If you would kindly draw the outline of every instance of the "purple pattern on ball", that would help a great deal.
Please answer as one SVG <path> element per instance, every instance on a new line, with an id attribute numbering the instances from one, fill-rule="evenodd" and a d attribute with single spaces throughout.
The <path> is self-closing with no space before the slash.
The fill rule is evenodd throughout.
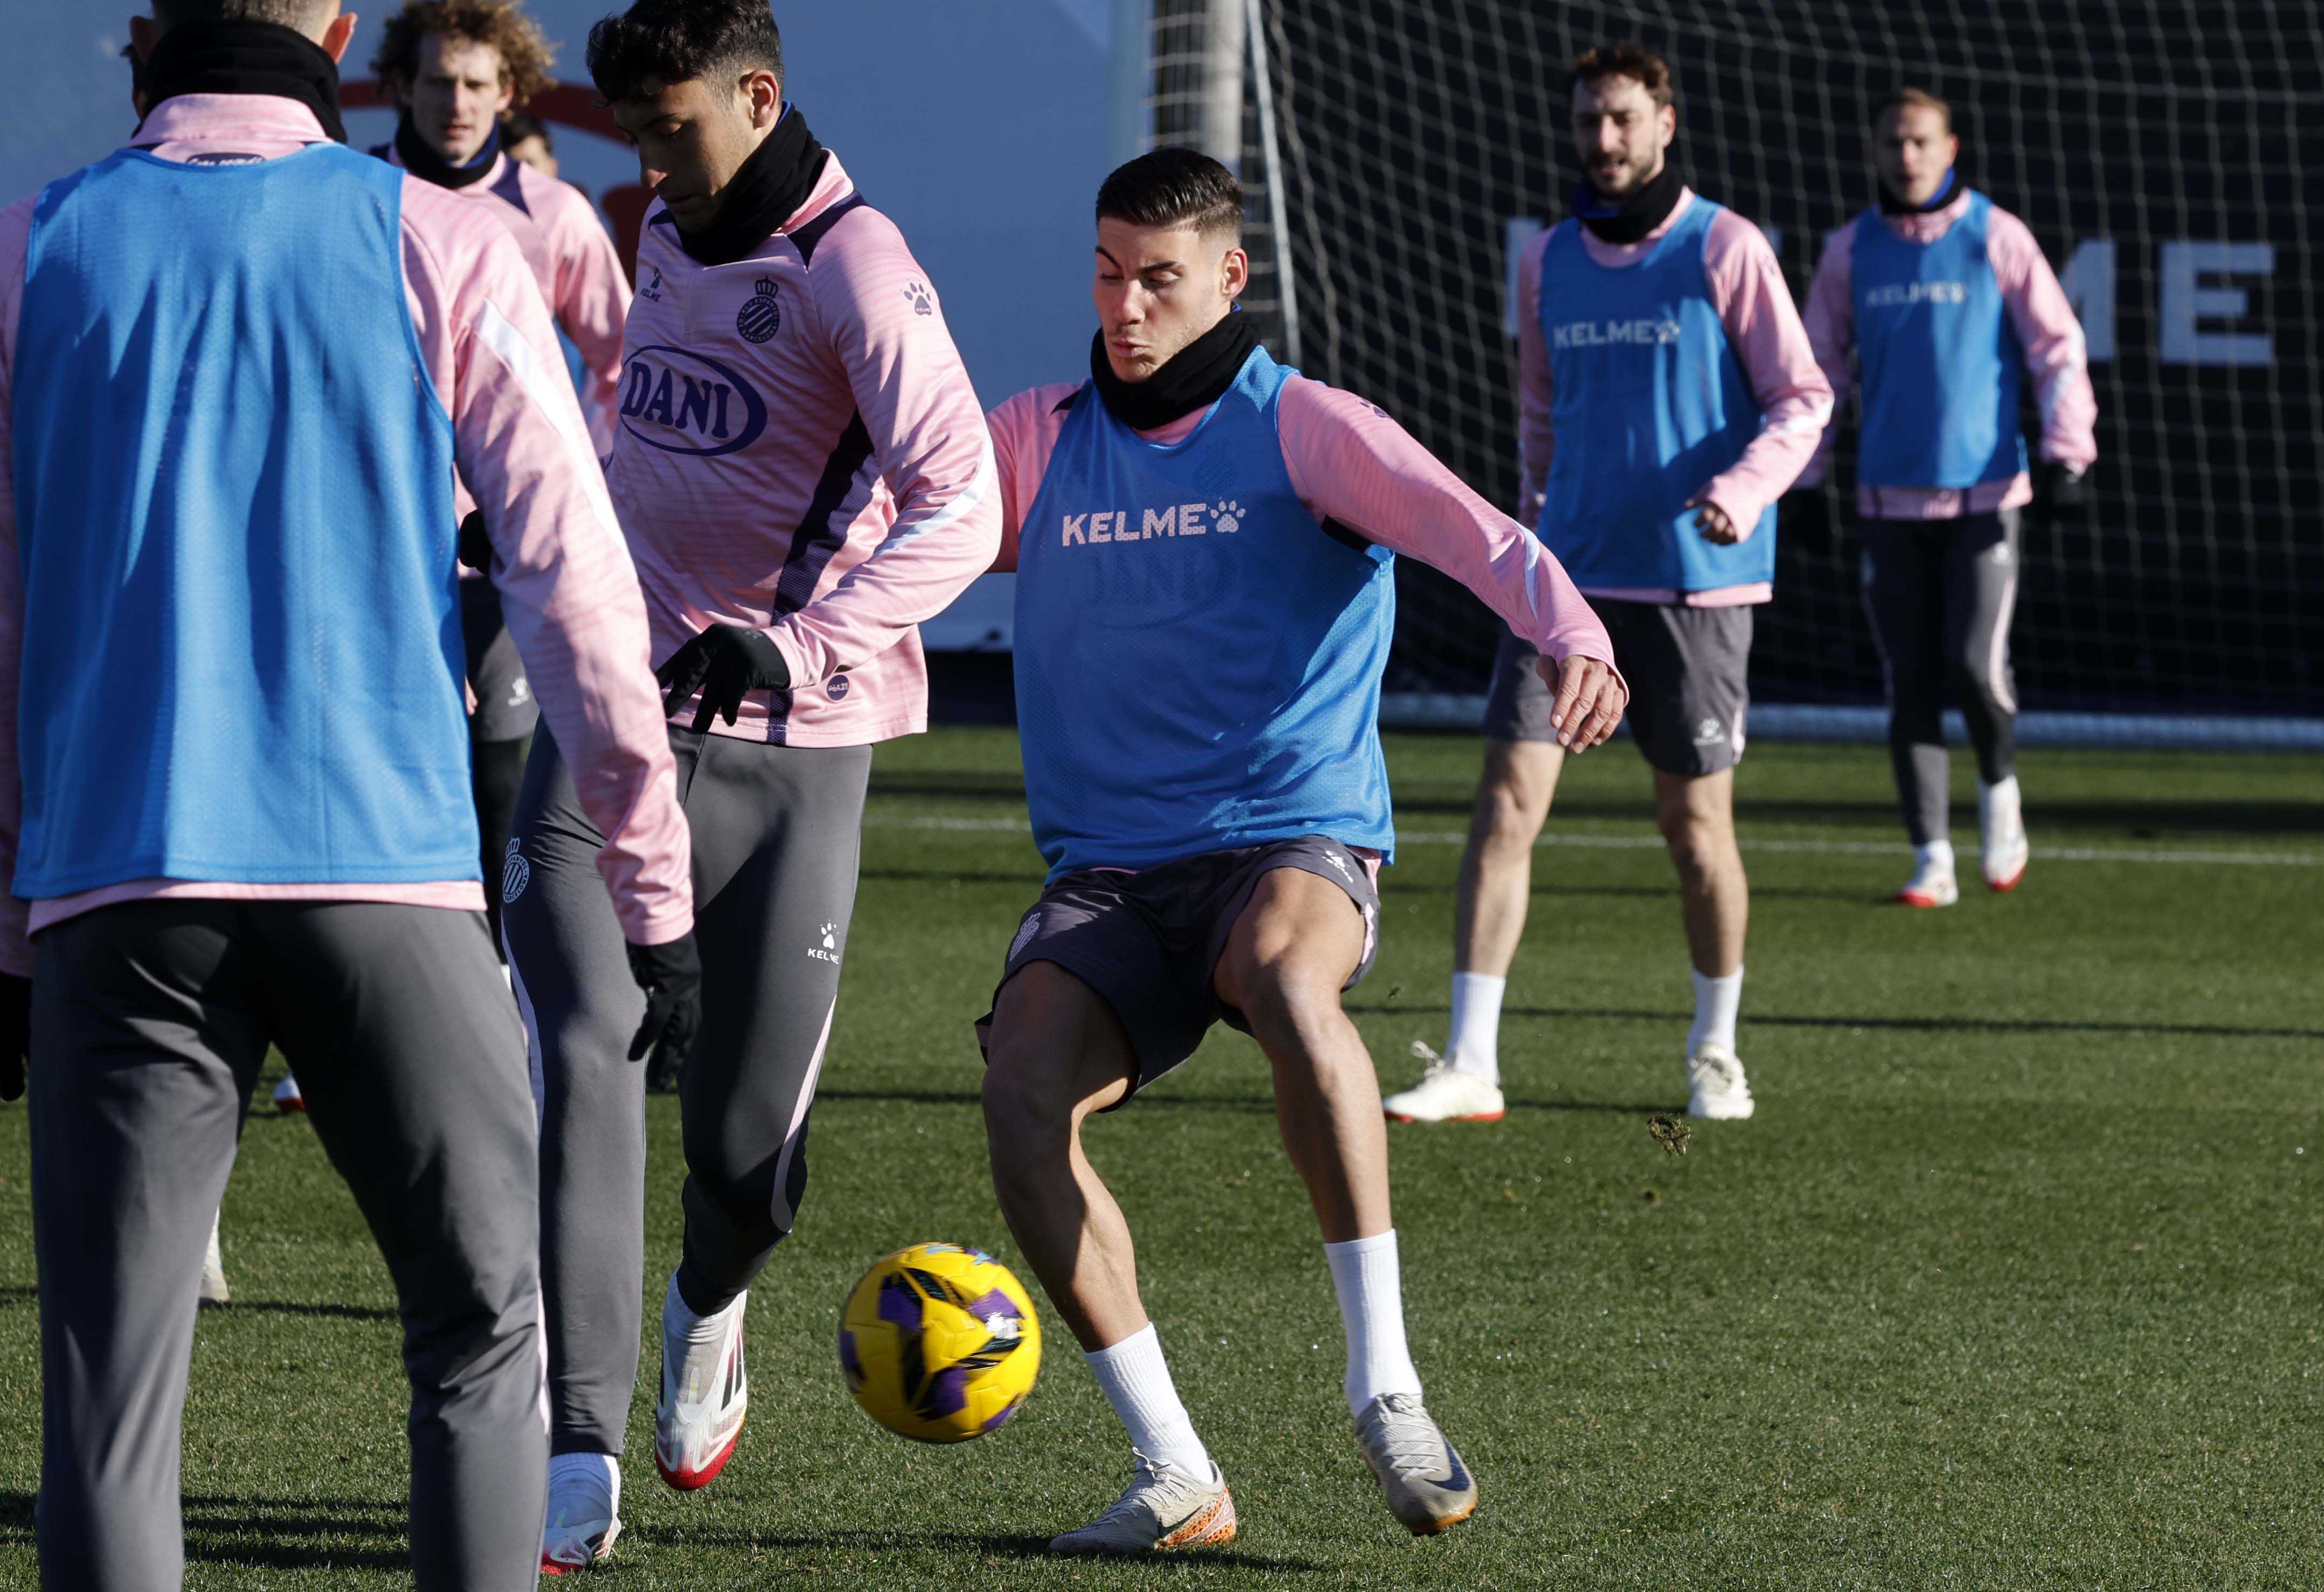
<path id="1" fill-rule="evenodd" d="M 964 1408 L 970 1372 L 963 1367 L 955 1367 L 938 1373 L 930 1378 L 927 1390 L 919 1403 L 917 1413 L 923 1419 L 935 1420 L 957 1413 Z"/>
<path id="2" fill-rule="evenodd" d="M 882 1281 L 880 1293 L 879 1320 L 894 1324 L 906 1332 L 917 1333 L 922 1327 L 922 1303 L 918 1293 L 905 1278 L 892 1275 Z"/>
<path id="3" fill-rule="evenodd" d="M 861 1385 L 865 1379 L 861 1365 L 854 1336 L 851 1330 L 842 1330 L 839 1340 L 839 1352 L 844 1372 L 852 1385 Z"/>
<path id="4" fill-rule="evenodd" d="M 1006 1423 L 1023 1405 L 1024 1399 L 1021 1394 L 1018 1399 L 1012 1402 L 985 1422 L 980 1431 L 980 1435 L 989 1434 Z"/>
<path id="5" fill-rule="evenodd" d="M 995 1315 L 1010 1321 L 1021 1321 L 1021 1312 L 1002 1291 L 994 1289 L 965 1306 L 967 1312 L 981 1323 L 989 1323 Z"/>

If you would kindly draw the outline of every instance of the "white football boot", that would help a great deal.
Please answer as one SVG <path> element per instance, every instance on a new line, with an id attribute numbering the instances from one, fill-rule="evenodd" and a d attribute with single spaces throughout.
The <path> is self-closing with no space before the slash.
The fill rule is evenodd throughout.
<path id="1" fill-rule="evenodd" d="M 1710 1119 L 1743 1119 L 1753 1115 L 1755 1105 L 1741 1063 L 1733 1051 L 1721 1044 L 1705 1043 L 1687 1060 L 1686 1068 L 1690 1092 L 1689 1117 Z"/>
<path id="2" fill-rule="evenodd" d="M 1382 1487 L 1392 1514 L 1415 1535 L 1436 1535 L 1470 1518 L 1477 1506 L 1478 1491 L 1475 1481 L 1416 1394 L 1385 1394 L 1374 1399 L 1356 1421 L 1360 1448 Z"/>
<path id="3" fill-rule="evenodd" d="M 1058 1536 L 1049 1545 L 1054 1553 L 1095 1555 L 1133 1555 L 1224 1545 L 1234 1538 L 1238 1524 L 1234 1503 L 1215 1464 L 1211 1477 L 1203 1478 L 1173 1463 L 1151 1460 L 1133 1449 L 1136 1470 L 1120 1498 L 1090 1524 Z"/>
<path id="4" fill-rule="evenodd" d="M 208 1238 L 198 1298 L 203 1304 L 222 1305 L 229 1302 L 230 1294 L 228 1284 L 223 1269 L 219 1217 L 214 1213 L 213 1224 Z"/>
<path id="5" fill-rule="evenodd" d="M 1938 841 L 1916 848 L 1916 870 L 1911 879 L 1894 895 L 1895 901 L 1914 908 L 1937 908 L 1956 905 L 1959 896 L 1953 852 L 1949 842 Z"/>
<path id="6" fill-rule="evenodd" d="M 1993 785 L 1978 784 L 1981 873 L 1988 888 L 1997 893 L 2011 892 L 2021 881 L 2030 859 L 2030 842 L 2024 829 L 2019 783 L 2014 775 Z"/>
<path id="7" fill-rule="evenodd" d="M 1423 1076 L 1414 1087 L 1383 1100 L 1384 1113 L 1391 1120 L 1405 1123 L 1438 1123 L 1456 1121 L 1499 1121 L 1505 1116 L 1505 1099 L 1498 1085 L 1473 1072 L 1462 1071 L 1452 1060 L 1443 1057 L 1417 1040 L 1412 1045 L 1413 1054 L 1425 1063 Z"/>
<path id="8" fill-rule="evenodd" d="M 294 1074 L 287 1071 L 272 1092 L 272 1100 L 278 1111 L 283 1113 L 304 1112 L 307 1107 L 304 1098 Z"/>
<path id="9" fill-rule="evenodd" d="M 543 1577 L 577 1573 L 608 1559 L 622 1529 L 618 1515 L 620 1474 L 618 1459 L 604 1454 L 576 1453 L 553 1456 L 549 1461 L 548 1501 L 540 1569 Z"/>
<path id="10" fill-rule="evenodd" d="M 672 1487 L 685 1491 L 700 1489 L 715 1478 L 733 1452 L 747 1407 L 743 1321 L 748 1292 L 712 1316 L 696 1316 L 682 1301 L 673 1275 L 662 1310 L 662 1377 L 657 1413 L 655 1459 L 659 1476 Z"/>

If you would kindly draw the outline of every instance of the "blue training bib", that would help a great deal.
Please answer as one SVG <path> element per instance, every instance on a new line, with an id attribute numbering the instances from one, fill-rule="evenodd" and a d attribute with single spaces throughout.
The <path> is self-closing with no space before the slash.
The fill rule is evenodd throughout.
<path id="1" fill-rule="evenodd" d="M 452 437 L 411 325 L 401 271 L 401 172 L 332 143 L 277 159 L 230 165 L 179 164 L 127 150 L 50 186 L 37 202 L 29 240 L 12 429 L 25 615 L 19 720 L 25 804 L 14 893 L 42 899 L 144 878 L 253 883 L 425 882 L 477 879 L 478 842 L 470 787 L 454 548 Z"/>
<path id="2" fill-rule="evenodd" d="M 1608 268 L 1590 259 L 1578 221 L 1568 220 L 1552 230 L 1545 246 L 1536 312 L 1551 361 L 1555 446 L 1536 532 L 1584 590 L 1665 589 L 1696 592 L 1771 581 L 1774 573 L 1775 511 L 1770 504 L 1745 541 L 1720 548 L 1702 538 L 1686 502 L 1738 459 L 1760 430 L 1762 413 L 1711 299 L 1703 255 L 1711 226 L 1721 207 L 1697 196 L 1645 257 L 1628 266 Z"/>
<path id="3" fill-rule="evenodd" d="M 1963 212 L 1939 239 L 1926 244 L 1897 236 L 1873 209 L 1857 218 L 1852 250 L 1854 313 L 1862 396 L 1858 475 L 1867 485 L 1956 489 L 2010 479 L 2027 467 L 2018 411 L 2023 355 L 1987 253 L 1990 198 L 1973 191 Z"/>
<path id="4" fill-rule="evenodd" d="M 1320 526 L 1292 489 L 1277 430 L 1277 400 L 1290 373 L 1255 349 L 1233 385 L 1185 440 L 1169 446 L 1148 442 L 1113 417 L 1091 385 L 1078 389 L 1020 536 L 1015 612 L 1016 694 L 1031 826 L 1052 878 L 1094 864 L 1138 868 L 1197 853 L 1318 833 L 1388 854 L 1394 845 L 1387 778 L 1377 731 L 1379 683 L 1394 624 L 1393 554 Z"/>

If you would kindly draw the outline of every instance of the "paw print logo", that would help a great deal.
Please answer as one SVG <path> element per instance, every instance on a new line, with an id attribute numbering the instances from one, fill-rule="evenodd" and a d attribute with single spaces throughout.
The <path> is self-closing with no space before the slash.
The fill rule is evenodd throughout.
<path id="1" fill-rule="evenodd" d="M 838 926 L 835 922 L 827 922 L 822 925 L 820 933 L 822 948 L 828 951 L 835 948 L 835 934 Z"/>
<path id="2" fill-rule="evenodd" d="M 1242 514 L 1239 501 L 1227 501 L 1216 505 L 1213 514 L 1213 529 L 1223 534 L 1233 534 L 1240 529 Z"/>
<path id="3" fill-rule="evenodd" d="M 907 284 L 902 290 L 905 297 L 917 315 L 926 317 L 934 314 L 932 296 L 925 284 L 915 281 Z"/>

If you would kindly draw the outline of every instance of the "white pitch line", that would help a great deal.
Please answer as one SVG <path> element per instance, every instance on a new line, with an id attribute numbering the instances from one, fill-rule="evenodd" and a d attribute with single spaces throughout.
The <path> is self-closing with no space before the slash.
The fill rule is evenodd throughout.
<path id="1" fill-rule="evenodd" d="M 2205 866 L 2324 867 L 2324 855 L 2278 851 L 2153 850 L 2120 847 L 2037 847 L 2032 856 L 2044 861 L 2098 862 Z M 1905 843 L 1830 840 L 1745 839 L 1739 844 L 1745 851 L 1895 857 L 1910 852 Z M 866 828 L 971 833 L 1028 833 L 1026 820 L 924 815 L 902 818 L 867 817 Z M 1545 833 L 1536 843 L 1540 847 L 1614 850 L 1662 850 L 1665 842 L 1655 835 L 1619 836 Z M 1398 833 L 1399 843 L 1423 845 L 1465 845 L 1467 833 L 1454 831 L 1403 831 Z"/>

